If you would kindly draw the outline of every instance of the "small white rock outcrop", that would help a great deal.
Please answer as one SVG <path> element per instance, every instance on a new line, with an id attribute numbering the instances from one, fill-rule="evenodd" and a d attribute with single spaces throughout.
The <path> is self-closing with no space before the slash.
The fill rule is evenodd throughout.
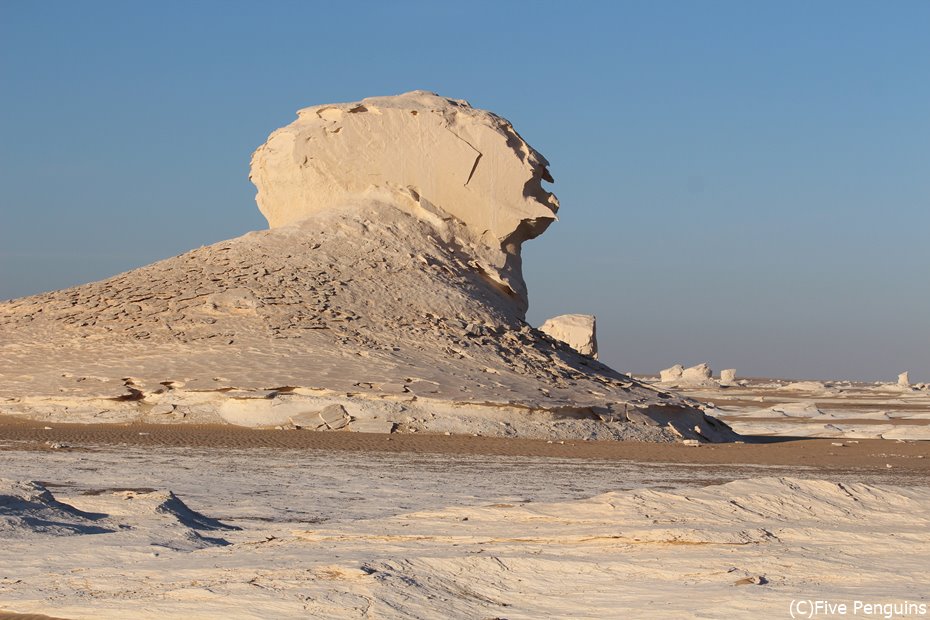
<path id="1" fill-rule="evenodd" d="M 899 374 L 897 380 L 897 384 L 899 387 L 910 388 L 911 386 L 909 377 L 909 373 L 910 372 L 906 371 Z"/>
<path id="2" fill-rule="evenodd" d="M 687 383 L 702 384 L 712 380 L 712 370 L 705 362 L 686 369 L 682 373 L 682 382 Z"/>
<path id="3" fill-rule="evenodd" d="M 736 384 L 736 369 L 722 369 L 720 375 L 720 385 L 723 386 L 732 385 Z"/>
<path id="4" fill-rule="evenodd" d="M 684 368 L 681 364 L 677 364 L 671 367 L 660 371 L 660 382 L 665 383 L 677 383 L 681 379 Z"/>
<path id="5" fill-rule="evenodd" d="M 539 328 L 543 332 L 554 338 L 567 344 L 580 353 L 597 359 L 598 353 L 596 334 L 596 317 L 588 314 L 567 314 L 553 317 L 545 321 Z"/>
<path id="6" fill-rule="evenodd" d="M 660 371 L 660 382 L 670 384 L 685 386 L 717 385 L 712 376 L 712 371 L 708 364 L 702 363 L 685 369 L 680 363 Z"/>

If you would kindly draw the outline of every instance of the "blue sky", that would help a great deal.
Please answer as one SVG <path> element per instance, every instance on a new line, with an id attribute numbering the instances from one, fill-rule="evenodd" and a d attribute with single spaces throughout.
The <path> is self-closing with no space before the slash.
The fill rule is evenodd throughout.
<path id="1" fill-rule="evenodd" d="M 677 362 L 737 368 L 740 374 L 792 377 L 887 379 L 908 368 L 916 381 L 930 378 L 930 2 L 783 1 L 779 2 L 350 2 L 42 2 L 0 1 L 0 299 L 91 281 L 264 226 L 248 178 L 249 155 L 272 130 L 293 120 L 298 107 L 422 89 L 466 100 L 510 119 L 525 138 L 549 159 L 562 209 L 559 222 L 524 248 L 533 324 L 564 311 L 596 313 L 603 359 L 619 369 L 650 373 Z"/>

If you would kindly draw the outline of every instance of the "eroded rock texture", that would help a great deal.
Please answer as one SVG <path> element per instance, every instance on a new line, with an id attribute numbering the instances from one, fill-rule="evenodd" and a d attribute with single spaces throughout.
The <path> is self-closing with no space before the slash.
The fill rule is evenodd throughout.
<path id="1" fill-rule="evenodd" d="M 541 234 L 554 219 L 559 201 L 541 185 L 543 181 L 552 181 L 546 159 L 527 144 L 506 120 L 486 111 L 473 108 L 467 103 L 418 90 L 398 96 L 369 98 L 355 103 L 321 105 L 300 110 L 296 121 L 274 132 L 252 156 L 251 178 L 258 189 L 257 204 L 272 228 L 293 224 L 337 207 L 374 199 L 429 221 L 447 243 L 456 243 L 469 255 L 475 267 L 510 291 L 522 313 L 527 309 L 527 294 L 521 271 L 520 252 L 522 243 Z"/>

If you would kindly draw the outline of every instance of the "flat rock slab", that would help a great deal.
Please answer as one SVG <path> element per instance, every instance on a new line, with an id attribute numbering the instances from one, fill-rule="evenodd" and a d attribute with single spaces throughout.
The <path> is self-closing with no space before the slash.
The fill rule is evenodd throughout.
<path id="1" fill-rule="evenodd" d="M 334 404 L 326 407 L 317 415 L 328 430 L 337 430 L 343 428 L 350 423 L 352 419 L 348 414 L 342 405 Z"/>
<path id="2" fill-rule="evenodd" d="M 370 419 L 368 420 L 353 420 L 349 426 L 348 430 L 355 432 L 376 433 L 388 434 L 394 431 L 395 423 L 387 420 Z"/>
<path id="3" fill-rule="evenodd" d="M 313 430 L 337 430 L 345 427 L 352 419 L 341 404 L 332 404 L 317 412 L 306 412 L 294 415 L 289 417 L 289 421 L 295 428 Z"/>

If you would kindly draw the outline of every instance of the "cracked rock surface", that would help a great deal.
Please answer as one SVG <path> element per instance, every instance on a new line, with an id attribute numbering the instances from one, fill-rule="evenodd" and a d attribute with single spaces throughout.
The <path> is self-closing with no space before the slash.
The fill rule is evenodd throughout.
<path id="1" fill-rule="evenodd" d="M 250 177 L 258 189 L 257 203 L 272 228 L 292 224 L 369 195 L 428 221 L 446 240 L 453 238 L 467 251 L 474 266 L 509 292 L 525 313 L 527 300 L 520 264 L 521 243 L 542 233 L 555 218 L 559 203 L 555 196 L 543 188 L 542 181 L 552 181 L 546 159 L 526 143 L 509 122 L 492 113 L 471 107 L 466 101 L 448 99 L 422 90 L 396 96 L 368 98 L 354 103 L 321 105 L 300 110 L 296 121 L 276 131 L 253 155 Z"/>

